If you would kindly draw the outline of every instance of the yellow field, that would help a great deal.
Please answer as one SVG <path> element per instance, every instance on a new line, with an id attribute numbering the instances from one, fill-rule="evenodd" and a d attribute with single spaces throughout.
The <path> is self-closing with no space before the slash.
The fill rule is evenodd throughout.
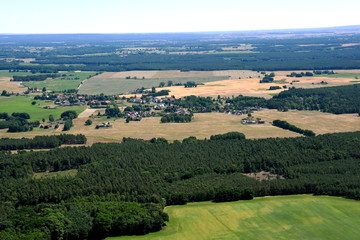
<path id="1" fill-rule="evenodd" d="M 11 92 L 18 93 L 22 93 L 28 89 L 20 84 L 22 83 L 20 82 L 11 82 L 10 79 L 12 78 L 8 77 L 0 77 L 0 91 L 5 90 L 11 93 Z"/>
<path id="2" fill-rule="evenodd" d="M 188 76 L 196 76 L 196 74 L 210 74 L 214 76 L 230 76 L 231 79 L 204 83 L 204 85 L 200 85 L 195 88 L 185 88 L 182 86 L 176 86 L 160 88 L 170 90 L 170 95 L 174 95 L 176 97 L 180 97 L 192 95 L 201 96 L 210 96 L 215 97 L 219 95 L 224 96 L 235 96 L 239 95 L 271 98 L 273 93 L 274 94 L 278 93 L 286 89 L 271 90 L 273 91 L 266 90 L 271 86 L 283 86 L 301 88 L 312 88 L 327 87 L 343 85 L 354 84 L 354 79 L 350 78 L 311 77 L 304 77 L 298 78 L 285 76 L 294 71 L 279 71 L 275 72 L 275 83 L 260 83 L 259 73 L 253 71 L 239 70 L 230 70 L 226 71 L 193 72 L 165 71 L 142 71 L 134 72 L 134 74 L 140 76 L 140 73 L 145 73 L 153 72 L 151 76 L 179 76 L 176 74 L 188 74 Z M 342 74 L 356 73 L 360 73 L 360 70 L 335 70 L 335 72 Z M 126 75 L 132 72 L 125 72 L 123 73 L 104 73 L 114 75 L 119 74 Z M 329 84 L 319 84 L 323 81 L 327 82 Z M 128 97 L 133 95 L 125 95 Z M 298 82 L 292 82 L 293 81 L 300 81 Z"/>
<path id="3" fill-rule="evenodd" d="M 325 113 L 316 111 L 299 111 L 293 110 L 286 112 L 280 112 L 276 110 L 264 110 L 262 111 L 256 112 L 252 115 L 255 117 L 259 117 L 266 122 L 270 122 L 277 119 L 284 120 L 294 125 L 303 129 L 308 129 L 313 131 L 317 134 L 333 133 L 338 132 L 343 132 L 360 131 L 360 117 L 358 117 L 358 114 L 345 114 L 337 115 L 329 113 Z"/>
<path id="4" fill-rule="evenodd" d="M 202 113 L 200 114 L 195 114 L 195 118 L 193 122 L 187 123 L 168 123 L 162 124 L 159 117 L 153 118 L 144 118 L 139 122 L 135 122 L 125 123 L 124 119 L 110 120 L 113 127 L 105 129 L 95 129 L 95 125 L 102 122 L 107 122 L 107 119 L 93 119 L 93 124 L 90 126 L 85 126 L 84 123 L 87 118 L 80 118 L 74 119 L 74 127 L 66 133 L 75 134 L 83 134 L 87 136 L 89 145 L 95 142 L 117 142 L 121 141 L 123 137 L 128 137 L 146 139 L 150 139 L 154 137 L 163 137 L 169 140 L 181 140 L 190 136 L 195 136 L 200 139 L 208 138 L 212 135 L 217 134 L 221 134 L 233 131 L 243 132 L 247 138 L 291 137 L 300 136 L 299 134 L 288 131 L 275 127 L 268 123 L 261 125 L 244 125 L 240 123 L 242 116 L 227 115 L 220 113 Z M 26 137 L 32 137 L 38 135 L 60 134 L 65 132 L 58 130 L 40 130 L 24 133 L 7 133 L 5 129 L 0 131 L 0 137 L 13 137 L 17 138 Z"/>
<path id="5" fill-rule="evenodd" d="M 259 117 L 267 122 L 262 125 L 244 125 L 240 123 L 242 116 L 227 115 L 222 113 L 203 113 L 195 114 L 195 118 L 193 122 L 187 123 L 170 123 L 162 124 L 159 117 L 151 118 L 144 118 L 139 122 L 135 122 L 125 123 L 124 119 L 110 120 L 110 123 L 114 126 L 111 128 L 95 129 L 95 125 L 102 122 L 108 122 L 105 118 L 101 119 L 95 118 L 91 126 L 85 126 L 84 124 L 88 117 L 81 117 L 74 120 L 74 127 L 67 133 L 74 134 L 83 134 L 87 136 L 88 140 L 87 146 L 97 142 L 120 142 L 123 137 L 127 137 L 145 139 L 150 139 L 156 137 L 163 137 L 169 140 L 181 140 L 190 136 L 195 136 L 199 139 L 204 139 L 216 134 L 221 134 L 233 131 L 241 132 L 245 134 L 247 138 L 291 137 L 302 136 L 298 134 L 272 126 L 270 122 L 276 119 L 284 120 L 298 127 L 311 130 L 318 134 L 341 132 L 360 131 L 360 118 L 355 114 L 346 114 L 338 115 L 314 111 L 298 111 L 280 112 L 276 110 L 264 110 L 253 113 L 253 117 Z M 62 134 L 61 127 L 57 130 L 36 130 L 31 132 L 21 133 L 7 133 L 6 129 L 0 130 L 0 138 L 9 137 L 13 138 L 32 137 L 39 135 Z"/>

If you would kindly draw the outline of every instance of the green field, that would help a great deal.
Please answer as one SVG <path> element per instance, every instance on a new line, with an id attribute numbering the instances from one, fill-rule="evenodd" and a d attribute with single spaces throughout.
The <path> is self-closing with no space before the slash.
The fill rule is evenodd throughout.
<path id="1" fill-rule="evenodd" d="M 67 76 L 62 79 L 60 76 L 60 78 L 50 79 L 43 81 L 34 81 L 24 82 L 21 84 L 27 87 L 42 89 L 45 86 L 47 90 L 51 90 L 57 92 L 61 92 L 68 89 L 77 89 L 77 88 L 81 82 L 90 77 L 94 75 L 95 75 L 96 72 L 62 72 L 59 74 L 67 74 Z M 75 78 L 79 78 L 80 79 L 75 79 Z"/>
<path id="2" fill-rule="evenodd" d="M 174 84 L 179 83 L 185 83 L 189 81 L 193 81 L 197 83 L 201 83 L 225 80 L 229 78 L 226 76 L 209 76 L 207 77 L 185 77 L 169 78 L 135 79 L 113 78 L 93 78 L 86 80 L 79 90 L 79 94 L 98 94 L 102 93 L 110 95 L 119 94 L 123 94 L 128 93 L 142 87 L 146 88 L 157 87 L 159 86 L 160 82 L 165 82 L 166 85 L 168 81 L 173 81 Z"/>
<path id="3" fill-rule="evenodd" d="M 36 105 L 32 105 L 33 100 L 33 96 L 12 96 L 10 97 L 0 97 L 0 112 L 6 112 L 10 114 L 14 112 L 27 112 L 31 117 L 31 121 L 37 120 L 41 121 L 43 117 L 48 120 L 49 115 L 53 115 L 55 119 L 60 118 L 61 113 L 67 110 L 73 110 L 77 112 L 77 113 L 81 113 L 87 106 L 72 106 L 62 107 L 53 105 L 53 101 L 43 101 L 37 100 Z M 56 107 L 56 109 L 48 109 L 42 108 L 46 106 Z"/>
<path id="4" fill-rule="evenodd" d="M 235 239 L 256 240 L 260 239 L 265 240 L 275 240 L 282 239 L 286 240 L 303 239 L 319 239 L 335 240 L 344 239 L 348 240 L 353 239 L 359 239 L 360 233 L 360 202 L 336 197 L 301 195 L 294 196 L 285 196 L 258 198 L 254 200 L 223 203 L 213 203 L 209 202 L 193 203 L 182 206 L 171 206 L 165 210 L 169 214 L 170 220 L 167 225 L 162 231 L 141 236 L 131 236 L 107 238 L 107 240 L 183 240 L 207 240 L 212 239 L 231 240 Z"/>
<path id="5" fill-rule="evenodd" d="M 337 78 L 341 78 L 354 79 L 360 79 L 360 73 L 339 73 L 335 74 L 327 74 L 315 75 L 313 76 L 320 77 Z"/>

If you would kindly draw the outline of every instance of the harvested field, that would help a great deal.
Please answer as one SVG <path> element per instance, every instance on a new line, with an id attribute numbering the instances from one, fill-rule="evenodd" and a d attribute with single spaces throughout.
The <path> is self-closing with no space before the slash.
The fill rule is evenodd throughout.
<path id="1" fill-rule="evenodd" d="M 128 137 L 146 139 L 150 139 L 156 137 L 163 137 L 169 140 L 181 140 L 190 136 L 195 136 L 200 139 L 208 138 L 212 135 L 217 134 L 221 134 L 233 131 L 243 132 L 247 138 L 285 137 L 301 136 L 295 133 L 274 127 L 270 124 L 258 125 L 244 125 L 240 123 L 242 116 L 227 115 L 220 113 L 202 113 L 200 114 L 195 114 L 195 118 L 193 122 L 187 123 L 168 123 L 164 124 L 160 123 L 160 118 L 144 118 L 139 122 L 135 122 L 125 123 L 124 119 L 120 119 L 115 121 L 111 120 L 110 122 L 114 127 L 107 129 L 95 129 L 95 125 L 102 122 L 107 122 L 107 119 L 93 119 L 93 125 L 89 126 L 84 126 L 85 118 L 79 118 L 74 120 L 75 126 L 71 129 L 69 133 L 83 133 L 94 142 L 121 141 L 123 137 Z M 217 126 L 221 126 L 221 128 L 215 127 Z"/>
<path id="2" fill-rule="evenodd" d="M 228 115 L 221 113 L 203 113 L 199 114 L 195 114 L 195 119 L 189 123 L 170 123 L 162 124 L 159 117 L 153 118 L 144 118 L 138 122 L 125 123 L 124 119 L 111 120 L 104 118 L 94 118 L 91 126 L 85 126 L 84 124 L 88 117 L 78 118 L 73 120 L 74 126 L 66 133 L 73 134 L 84 134 L 88 139 L 87 146 L 97 142 L 121 142 L 123 137 L 139 138 L 148 140 L 155 137 L 163 137 L 169 140 L 181 140 L 190 136 L 194 136 L 200 139 L 208 138 L 212 135 L 225 133 L 233 131 L 243 132 L 247 138 L 291 137 L 301 136 L 301 135 L 275 127 L 268 123 L 257 125 L 245 125 L 241 124 L 242 116 Z M 0 137 L 4 137 L 19 138 L 24 137 L 31 138 L 38 135 L 43 135 L 60 134 L 64 132 L 57 130 L 36 130 L 24 133 L 8 133 L 4 129 L 0 131 Z M 96 124 L 110 121 L 112 128 L 105 128 L 95 129 Z"/>
<path id="3" fill-rule="evenodd" d="M 159 86 L 160 82 L 166 82 L 171 81 L 175 84 L 178 83 L 185 83 L 188 81 L 193 81 L 197 83 L 203 83 L 230 79 L 247 78 L 256 78 L 262 75 L 254 71 L 242 70 L 210 71 L 195 71 L 183 72 L 176 70 L 171 71 L 135 71 L 119 72 L 115 73 L 109 72 L 104 73 L 85 81 L 78 93 L 85 94 L 97 94 L 101 93 L 110 94 L 124 94 L 135 90 L 142 87 L 149 88 Z"/>
<path id="4" fill-rule="evenodd" d="M 317 111 L 298 111 L 294 110 L 286 112 L 280 112 L 276 110 L 263 110 L 258 112 L 254 112 L 253 116 L 258 117 L 267 122 L 271 122 L 277 119 L 284 120 L 294 125 L 303 129 L 308 129 L 313 131 L 317 134 L 322 134 L 340 132 L 345 132 L 360 131 L 360 117 L 356 114 L 345 114 L 337 115 L 329 113 L 325 113 Z"/>
<path id="5" fill-rule="evenodd" d="M 12 82 L 10 77 L 0 77 L 0 91 L 5 90 L 8 92 L 21 93 L 22 93 L 27 90 L 27 88 L 23 86 L 22 86 L 20 82 Z"/>
<path id="6" fill-rule="evenodd" d="M 236 79 L 219 81 L 208 83 L 203 84 L 205 85 L 200 85 L 195 88 L 185 88 L 182 86 L 175 86 L 167 88 L 163 88 L 170 90 L 170 94 L 176 97 L 180 97 L 192 95 L 201 96 L 219 96 L 217 95 L 226 96 L 238 95 L 255 96 L 268 98 L 272 97 L 268 94 L 278 93 L 282 91 L 282 89 L 269 91 L 269 87 L 271 86 L 278 85 L 275 83 L 259 83 L 260 79 L 251 78 L 253 79 Z"/>
<path id="7" fill-rule="evenodd" d="M 87 118 L 89 117 L 97 111 L 100 110 L 100 109 L 93 109 L 88 108 L 86 109 L 77 116 L 80 118 Z M 102 110 L 103 110 L 105 109 L 101 109 Z"/>
<path id="8" fill-rule="evenodd" d="M 242 201 L 221 203 L 203 202 L 184 205 L 167 207 L 165 210 L 169 215 L 170 220 L 165 228 L 161 231 L 139 236 L 128 236 L 107 238 L 106 240 L 168 240 L 172 239 L 181 240 L 206 240 L 211 239 L 232 240 L 237 239 L 256 240 L 261 239 L 272 240 L 279 239 L 283 240 L 312 239 L 325 239 L 329 240 L 348 239 L 358 239 L 360 232 L 359 226 L 360 222 L 360 201 L 352 200 L 336 197 L 301 195 L 295 195 L 293 196 L 264 197 L 248 201 Z"/>

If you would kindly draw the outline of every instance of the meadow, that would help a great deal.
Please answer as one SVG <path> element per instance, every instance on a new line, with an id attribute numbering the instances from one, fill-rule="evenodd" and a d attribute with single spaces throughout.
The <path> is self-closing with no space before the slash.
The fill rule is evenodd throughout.
<path id="1" fill-rule="evenodd" d="M 47 101 L 35 100 L 36 104 L 32 105 L 33 100 L 33 96 L 13 96 L 9 97 L 0 97 L 0 112 L 5 112 L 10 113 L 17 112 L 24 112 L 29 113 L 32 121 L 38 120 L 41 121 L 44 117 L 48 121 L 49 115 L 53 115 L 55 119 L 59 119 L 62 112 L 69 110 L 73 110 L 80 114 L 86 107 L 84 106 L 72 106 L 62 107 L 54 105 L 52 101 Z M 47 106 L 51 108 L 43 108 Z"/>
<path id="2" fill-rule="evenodd" d="M 243 201 L 220 203 L 205 202 L 195 203 L 179 206 L 173 206 L 167 207 L 165 211 L 169 214 L 170 220 L 165 228 L 161 231 L 141 236 L 127 236 L 106 238 L 106 240 L 161 240 L 165 239 L 180 240 L 185 239 L 200 240 L 217 239 L 221 240 L 246 239 L 261 239 L 265 240 L 290 239 L 325 239 L 332 240 L 345 239 L 349 240 L 354 239 L 358 239 L 360 232 L 359 226 L 360 222 L 360 202 L 336 197 L 301 195 L 295 195 L 291 196 L 264 197 L 248 201 Z"/>

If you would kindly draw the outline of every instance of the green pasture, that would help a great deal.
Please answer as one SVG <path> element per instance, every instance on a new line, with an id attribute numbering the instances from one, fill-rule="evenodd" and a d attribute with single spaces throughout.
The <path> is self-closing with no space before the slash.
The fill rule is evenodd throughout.
<path id="1" fill-rule="evenodd" d="M 277 240 L 281 239 L 288 240 L 305 239 L 320 240 L 359 239 L 360 233 L 360 202 L 336 197 L 322 196 L 299 195 L 289 196 L 265 197 L 247 201 L 243 201 L 223 203 L 202 202 L 198 203 L 192 203 L 181 206 L 172 206 L 166 208 L 166 212 L 169 214 L 170 220 L 167 225 L 162 231 L 141 236 L 131 236 L 106 238 L 106 240 L 188 240 L 213 240 L 217 239 L 226 240 L 242 239 L 247 240 Z"/>
<path id="2" fill-rule="evenodd" d="M 53 79 L 49 79 L 44 81 L 34 81 L 24 82 L 21 84 L 27 87 L 42 89 L 45 86 L 47 90 L 51 90 L 57 92 L 61 92 L 68 89 L 76 89 L 82 81 L 91 77 L 92 76 L 94 76 L 96 72 L 60 72 L 60 74 L 67 74 L 67 76 Z M 79 78 L 80 79 L 75 79 L 75 78 Z"/>
<path id="3" fill-rule="evenodd" d="M 339 78 L 356 79 L 360 79 L 360 73 L 338 73 L 334 74 L 329 74 L 313 75 L 316 77 L 322 77 L 335 78 Z"/>
<path id="4" fill-rule="evenodd" d="M 225 80 L 229 78 L 226 76 L 209 76 L 207 77 L 179 77 L 175 78 L 137 79 L 111 78 L 93 78 L 86 80 L 79 90 L 79 94 L 98 94 L 103 93 L 108 95 L 123 94 L 128 93 L 142 87 L 147 88 L 158 87 L 161 82 L 165 82 L 166 85 L 168 81 L 172 81 L 174 84 L 179 83 L 185 83 L 189 81 L 193 81 L 197 83 L 201 83 Z"/>
<path id="5" fill-rule="evenodd" d="M 27 112 L 30 116 L 32 121 L 38 120 L 40 121 L 44 118 L 48 120 L 49 115 L 53 115 L 55 119 L 60 118 L 61 113 L 68 110 L 73 110 L 77 112 L 77 113 L 81 113 L 87 106 L 70 106 L 62 107 L 54 105 L 52 101 L 46 101 L 36 100 L 36 104 L 32 105 L 33 100 L 33 96 L 12 96 L 10 97 L 0 97 L 0 112 L 6 112 L 10 114 L 14 112 Z M 50 106 L 50 109 L 45 109 L 44 106 Z"/>

